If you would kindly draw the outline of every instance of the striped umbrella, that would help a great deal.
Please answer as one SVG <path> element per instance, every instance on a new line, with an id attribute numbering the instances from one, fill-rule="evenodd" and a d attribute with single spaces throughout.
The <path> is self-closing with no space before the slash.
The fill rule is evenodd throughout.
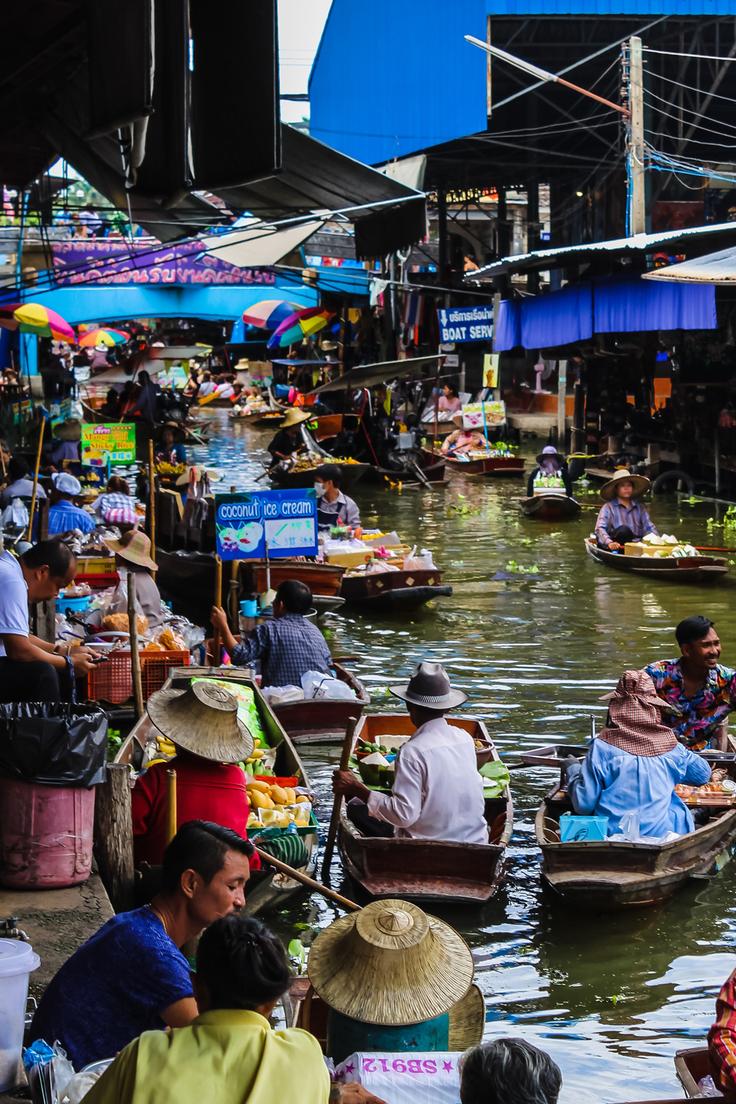
<path id="1" fill-rule="evenodd" d="M 16 330 L 42 337 L 48 337 L 71 344 L 76 343 L 76 335 L 70 324 L 54 311 L 44 305 L 36 303 L 4 305 L 0 310 L 0 327 Z"/>
<path id="2" fill-rule="evenodd" d="M 124 344 L 130 339 L 130 335 L 126 332 L 110 328 L 96 328 L 86 332 L 79 340 L 80 347 L 87 348 L 103 345 L 110 347 L 117 345 Z"/>
<path id="3" fill-rule="evenodd" d="M 323 329 L 335 315 L 321 307 L 314 307 L 300 310 L 290 316 L 281 323 L 267 343 L 267 349 L 282 348 L 299 342 Z"/>
<path id="4" fill-rule="evenodd" d="M 284 321 L 300 309 L 300 305 L 286 300 L 269 299 L 257 302 L 244 310 L 242 317 L 246 324 L 263 329 L 274 330 Z"/>

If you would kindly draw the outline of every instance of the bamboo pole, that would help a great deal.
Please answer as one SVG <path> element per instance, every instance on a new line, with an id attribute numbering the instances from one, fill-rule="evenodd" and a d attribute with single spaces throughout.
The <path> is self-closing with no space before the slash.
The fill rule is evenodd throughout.
<path id="1" fill-rule="evenodd" d="M 136 609 L 136 585 L 135 574 L 129 570 L 127 578 L 128 598 L 128 617 L 130 644 L 131 670 L 136 718 L 143 717 L 144 709 L 140 653 L 138 649 L 138 639 Z"/>
<path id="2" fill-rule="evenodd" d="M 263 862 L 273 866 L 277 870 L 282 873 L 329 898 L 350 911 L 360 911 L 361 907 L 355 902 L 330 889 L 319 882 L 298 870 L 275 858 L 265 851 L 256 846 L 255 850 Z"/>
<path id="3" fill-rule="evenodd" d="M 239 630 L 239 610 L 238 599 L 239 573 L 240 561 L 232 559 L 230 567 L 230 576 L 228 602 L 231 627 L 237 637 Z"/>
<path id="4" fill-rule="evenodd" d="M 156 494 L 155 471 L 154 448 L 153 439 L 148 442 L 149 450 L 148 466 L 149 488 L 149 496 L 148 500 L 149 514 L 149 535 L 151 543 L 151 556 L 155 561 L 156 557 Z"/>
<path id="5" fill-rule="evenodd" d="M 177 793 L 177 774 L 175 769 L 171 768 L 167 770 L 167 843 L 170 843 L 176 834 L 178 821 Z"/>
<path id="6" fill-rule="evenodd" d="M 331 819 L 323 857 L 322 870 L 322 877 L 327 879 L 340 819 L 342 804 L 342 796 L 335 793 Z M 348 769 L 350 756 L 353 744 L 355 731 L 358 721 L 357 717 L 349 717 L 341 753 L 339 769 L 343 771 Z"/>
<path id="7" fill-rule="evenodd" d="M 40 425 L 38 444 L 34 470 L 32 499 L 29 514 L 29 521 L 26 539 L 29 543 L 32 539 L 33 524 L 36 506 L 38 487 L 38 481 L 46 421 L 42 418 Z"/>
<path id="8" fill-rule="evenodd" d="M 216 607 L 220 607 L 222 602 L 223 563 L 220 555 L 215 555 L 215 576 L 214 603 Z M 221 659 L 221 636 L 219 628 L 215 628 L 213 636 L 213 666 L 219 666 Z"/>

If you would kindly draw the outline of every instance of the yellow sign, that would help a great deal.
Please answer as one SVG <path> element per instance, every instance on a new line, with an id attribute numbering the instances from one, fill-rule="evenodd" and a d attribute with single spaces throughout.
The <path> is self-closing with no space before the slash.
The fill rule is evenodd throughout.
<path id="1" fill-rule="evenodd" d="M 106 424 L 83 425 L 81 439 L 81 459 L 83 464 L 94 466 L 103 466 L 107 464 L 130 464 L 136 459 L 136 423 L 113 423 Z"/>
<path id="2" fill-rule="evenodd" d="M 492 389 L 498 387 L 499 371 L 499 354 L 495 353 L 486 353 L 483 359 L 483 371 L 484 387 Z"/>

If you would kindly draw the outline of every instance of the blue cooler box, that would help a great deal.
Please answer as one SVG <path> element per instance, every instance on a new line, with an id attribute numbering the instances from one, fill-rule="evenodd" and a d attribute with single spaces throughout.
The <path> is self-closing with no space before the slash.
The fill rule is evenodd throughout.
<path id="1" fill-rule="evenodd" d="M 587 816 L 565 813 L 560 816 L 560 842 L 597 842 L 604 841 L 607 837 L 608 817 L 602 816 Z"/>

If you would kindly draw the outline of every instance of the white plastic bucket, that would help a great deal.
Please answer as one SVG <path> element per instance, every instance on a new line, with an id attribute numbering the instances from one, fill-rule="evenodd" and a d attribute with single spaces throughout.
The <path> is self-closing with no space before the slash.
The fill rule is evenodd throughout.
<path id="1" fill-rule="evenodd" d="M 0 1092 L 5 1092 L 18 1084 L 18 1074 L 24 1035 L 26 1006 L 30 972 L 37 970 L 41 960 L 28 943 L 12 939 L 0 938 Z"/>

